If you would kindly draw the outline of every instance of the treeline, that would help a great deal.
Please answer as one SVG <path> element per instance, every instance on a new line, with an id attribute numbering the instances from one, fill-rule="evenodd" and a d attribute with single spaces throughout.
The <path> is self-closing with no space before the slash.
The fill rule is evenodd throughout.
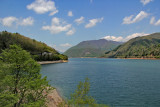
<path id="1" fill-rule="evenodd" d="M 160 58 L 160 33 L 155 33 L 147 36 L 139 37 L 134 38 L 123 44 L 118 46 L 118 47 L 111 51 L 106 52 L 106 57 L 115 58 Z"/>
<path id="2" fill-rule="evenodd" d="M 11 33 L 6 31 L 2 31 L 1 33 L 0 31 L 0 54 L 4 48 L 5 49 L 9 48 L 9 46 L 15 44 L 21 46 L 23 49 L 29 51 L 32 56 L 35 60 L 40 61 L 44 61 L 61 60 L 67 60 L 68 58 L 68 57 L 64 55 L 59 53 L 54 49 L 48 46 L 44 43 L 36 41 L 35 39 L 31 39 L 22 35 L 21 35 L 18 33 Z"/>

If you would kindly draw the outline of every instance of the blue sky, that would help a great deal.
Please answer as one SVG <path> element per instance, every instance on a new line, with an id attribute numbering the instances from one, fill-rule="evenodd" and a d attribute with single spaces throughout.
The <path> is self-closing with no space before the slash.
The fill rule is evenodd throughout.
<path id="1" fill-rule="evenodd" d="M 160 0 L 0 0 L 0 31 L 6 30 L 10 32 L 17 32 L 25 36 L 44 42 L 49 45 L 62 52 L 63 52 L 70 47 L 75 45 L 82 41 L 89 40 L 102 39 L 102 38 L 110 40 L 118 41 L 122 41 L 124 42 L 134 37 L 141 36 L 156 32 L 160 32 Z"/>

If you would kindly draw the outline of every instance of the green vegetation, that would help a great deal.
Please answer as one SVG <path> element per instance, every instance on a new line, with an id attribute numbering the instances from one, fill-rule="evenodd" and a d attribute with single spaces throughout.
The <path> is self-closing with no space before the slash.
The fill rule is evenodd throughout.
<path id="1" fill-rule="evenodd" d="M 38 107 L 45 106 L 46 98 L 46 96 L 51 88 L 49 88 L 48 82 L 45 76 L 43 79 L 40 73 L 40 65 L 34 60 L 32 58 L 28 52 L 24 50 L 20 47 L 16 45 L 12 45 L 7 49 L 3 50 L 1 54 L 0 55 L 0 99 L 0 107 Z M 45 95 L 44 93 L 45 91 Z"/>
<path id="2" fill-rule="evenodd" d="M 68 57 L 62 54 L 60 54 L 54 49 L 48 46 L 44 43 L 36 41 L 37 40 L 31 39 L 29 38 L 19 34 L 20 33 L 10 33 L 6 31 L 2 31 L 4 32 L 0 32 L 0 53 L 1 53 L 3 49 L 9 48 L 9 46 L 15 44 L 20 46 L 25 50 L 29 52 L 30 52 L 30 53 L 35 60 L 40 61 L 45 61 L 62 60 L 67 60 L 68 58 Z"/>
<path id="3" fill-rule="evenodd" d="M 147 36 L 139 37 L 134 38 L 123 44 L 119 46 L 113 50 L 111 51 L 107 51 L 106 53 L 106 57 L 115 58 L 160 58 L 160 33 L 155 33 Z"/>
<path id="4" fill-rule="evenodd" d="M 96 103 L 95 99 L 91 96 L 88 95 L 90 89 L 90 85 L 89 80 L 87 77 L 84 82 L 81 82 L 81 80 L 77 86 L 77 88 L 73 94 L 71 94 L 71 96 L 70 100 L 66 101 L 68 102 L 61 102 L 63 103 L 59 104 L 59 107 L 65 107 L 67 105 L 69 107 L 108 107 L 107 105 L 101 104 L 96 104 Z"/>
<path id="5" fill-rule="evenodd" d="M 96 40 L 84 41 L 73 47 L 72 47 L 65 52 L 64 54 L 68 56 L 69 57 L 99 57 L 105 54 L 106 50 L 109 51 L 113 49 L 119 45 L 120 43 L 121 45 L 121 43 L 113 41 L 108 41 L 104 39 L 99 39 L 101 40 Z"/>

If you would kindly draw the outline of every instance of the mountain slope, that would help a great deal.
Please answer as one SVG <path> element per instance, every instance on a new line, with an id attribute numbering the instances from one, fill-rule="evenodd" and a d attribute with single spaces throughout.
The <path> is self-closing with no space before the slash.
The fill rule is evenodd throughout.
<path id="1" fill-rule="evenodd" d="M 68 56 L 69 57 L 99 57 L 103 55 L 104 55 L 105 51 L 108 50 L 108 51 L 113 49 L 119 45 L 120 43 L 121 45 L 121 43 L 113 41 L 109 41 L 104 39 L 99 39 L 101 40 L 93 40 L 80 42 L 79 44 L 73 47 L 72 47 L 65 52 L 64 54 Z"/>
<path id="2" fill-rule="evenodd" d="M 123 44 L 119 46 L 112 51 L 110 51 L 106 52 L 106 57 L 117 58 L 159 58 L 160 56 L 160 33 L 153 33 L 155 34 L 151 34 L 147 36 L 139 37 L 134 38 Z"/>
<path id="3" fill-rule="evenodd" d="M 25 50 L 26 50 L 32 54 L 30 55 L 33 55 L 34 56 L 36 60 L 57 60 L 65 58 L 67 59 L 67 57 L 61 54 L 60 54 L 54 49 L 48 46 L 44 43 L 36 41 L 37 40 L 31 39 L 29 38 L 19 34 L 20 33 L 11 33 L 6 31 L 2 31 L 1 33 L 0 31 L 0 53 L 1 53 L 3 49 L 9 48 L 9 46 L 14 44 L 19 45 Z"/>

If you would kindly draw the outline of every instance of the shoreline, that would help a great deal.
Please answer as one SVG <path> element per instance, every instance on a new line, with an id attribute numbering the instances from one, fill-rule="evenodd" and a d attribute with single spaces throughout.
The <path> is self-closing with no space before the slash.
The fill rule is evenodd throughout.
<path id="1" fill-rule="evenodd" d="M 47 96 L 47 107 L 58 107 L 59 104 L 64 102 L 64 100 L 62 96 L 60 94 L 57 89 L 55 89 L 51 90 L 51 91 Z"/>
<path id="2" fill-rule="evenodd" d="M 38 63 L 42 65 L 47 64 L 62 63 L 65 63 L 69 61 L 67 60 L 59 60 L 57 61 L 38 61 Z"/>
<path id="3" fill-rule="evenodd" d="M 99 58 L 112 59 L 138 59 L 151 60 L 160 60 L 160 58 L 112 58 L 100 57 L 71 57 L 74 58 L 83 58 L 81 59 L 86 58 Z"/>

